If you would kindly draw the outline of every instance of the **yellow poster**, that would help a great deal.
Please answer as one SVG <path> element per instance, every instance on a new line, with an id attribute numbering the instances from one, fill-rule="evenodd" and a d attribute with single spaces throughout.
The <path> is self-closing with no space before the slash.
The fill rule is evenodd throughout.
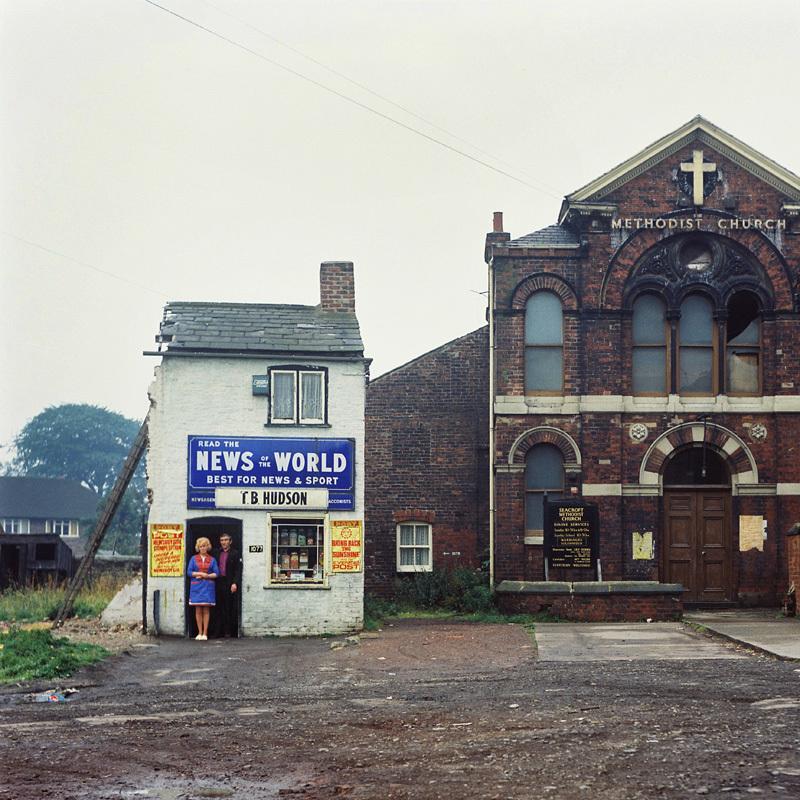
<path id="1" fill-rule="evenodd" d="M 362 572 L 363 532 L 363 522 L 359 520 L 334 520 L 330 522 L 331 538 L 331 572 L 337 573 Z"/>
<path id="2" fill-rule="evenodd" d="M 763 551 L 764 543 L 764 520 L 763 516 L 751 515 L 741 515 L 739 518 L 739 548 L 742 552 L 753 549 Z"/>
<path id="3" fill-rule="evenodd" d="M 646 560 L 653 559 L 654 555 L 653 548 L 653 533 L 650 531 L 639 532 L 635 530 L 632 535 L 632 551 L 634 560 Z"/>
<path id="4" fill-rule="evenodd" d="M 180 524 L 165 524 L 155 523 L 150 525 L 149 573 L 151 577 L 182 577 L 184 573 L 184 526 Z"/>

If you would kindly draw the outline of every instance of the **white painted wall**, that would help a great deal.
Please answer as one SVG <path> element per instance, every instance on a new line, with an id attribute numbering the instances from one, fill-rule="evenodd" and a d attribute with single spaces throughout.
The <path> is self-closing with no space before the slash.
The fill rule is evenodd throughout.
<path id="1" fill-rule="evenodd" d="M 242 631 L 246 636 L 338 633 L 360 629 L 363 622 L 363 573 L 330 575 L 328 588 L 267 587 L 269 550 L 268 511 L 252 510 L 215 510 L 187 509 L 187 439 L 188 435 L 241 436 L 355 438 L 355 511 L 328 511 L 328 519 L 364 520 L 364 435 L 365 393 L 364 362 L 359 360 L 344 363 L 313 359 L 268 359 L 164 357 L 155 371 L 155 379 L 150 388 L 149 445 L 147 461 L 148 486 L 151 496 L 149 523 L 183 523 L 203 516 L 224 516 L 242 520 L 243 541 Z M 295 363 L 311 364 L 328 367 L 328 428 L 266 425 L 268 397 L 252 395 L 252 375 L 265 374 L 270 366 Z M 148 627 L 153 630 L 153 591 L 161 591 L 160 632 L 181 635 L 184 631 L 184 578 L 148 578 Z M 249 553 L 249 545 L 263 545 L 263 553 Z"/>

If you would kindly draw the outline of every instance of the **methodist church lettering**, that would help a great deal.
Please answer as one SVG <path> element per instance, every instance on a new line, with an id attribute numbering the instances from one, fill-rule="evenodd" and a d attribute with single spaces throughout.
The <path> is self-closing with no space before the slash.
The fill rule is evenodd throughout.
<path id="1" fill-rule="evenodd" d="M 567 568 L 590 569 L 594 568 L 597 556 L 598 511 L 596 505 L 587 504 L 581 501 L 567 501 L 558 500 L 547 502 L 545 506 L 544 531 L 545 554 L 550 568 Z"/>
<path id="2" fill-rule="evenodd" d="M 691 231 L 707 230 L 703 225 L 704 217 L 621 217 L 611 220 L 611 229 L 649 229 Z M 720 217 L 715 219 L 718 230 L 761 230 L 770 231 L 786 229 L 786 220 L 770 218 L 748 218 Z"/>
<path id="3" fill-rule="evenodd" d="M 350 439 L 317 439 L 249 437 L 188 436 L 188 489 L 187 504 L 189 508 L 295 508 L 352 510 L 354 506 L 354 441 Z"/>

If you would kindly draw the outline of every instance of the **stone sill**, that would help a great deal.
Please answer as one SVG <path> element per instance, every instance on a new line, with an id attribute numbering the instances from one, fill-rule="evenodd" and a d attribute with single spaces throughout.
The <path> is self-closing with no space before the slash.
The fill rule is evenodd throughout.
<path id="1" fill-rule="evenodd" d="M 666 584 L 655 581 L 606 581 L 564 582 L 550 581 L 544 582 L 512 581 L 504 580 L 494 589 L 497 593 L 520 594 L 586 595 L 632 595 L 655 594 L 667 595 L 682 594 L 685 590 L 681 584 Z"/>

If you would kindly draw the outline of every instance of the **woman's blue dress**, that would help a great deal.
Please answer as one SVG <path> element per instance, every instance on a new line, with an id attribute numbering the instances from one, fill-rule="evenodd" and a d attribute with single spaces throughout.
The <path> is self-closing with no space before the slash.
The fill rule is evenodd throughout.
<path id="1" fill-rule="evenodd" d="M 215 605 L 215 580 L 203 580 L 191 578 L 192 573 L 203 571 L 200 567 L 198 556 L 193 556 L 190 560 L 187 569 L 187 574 L 190 578 L 189 605 Z M 208 557 L 210 564 L 205 571 L 207 573 L 214 573 L 219 576 L 219 570 L 217 562 L 213 557 Z"/>

